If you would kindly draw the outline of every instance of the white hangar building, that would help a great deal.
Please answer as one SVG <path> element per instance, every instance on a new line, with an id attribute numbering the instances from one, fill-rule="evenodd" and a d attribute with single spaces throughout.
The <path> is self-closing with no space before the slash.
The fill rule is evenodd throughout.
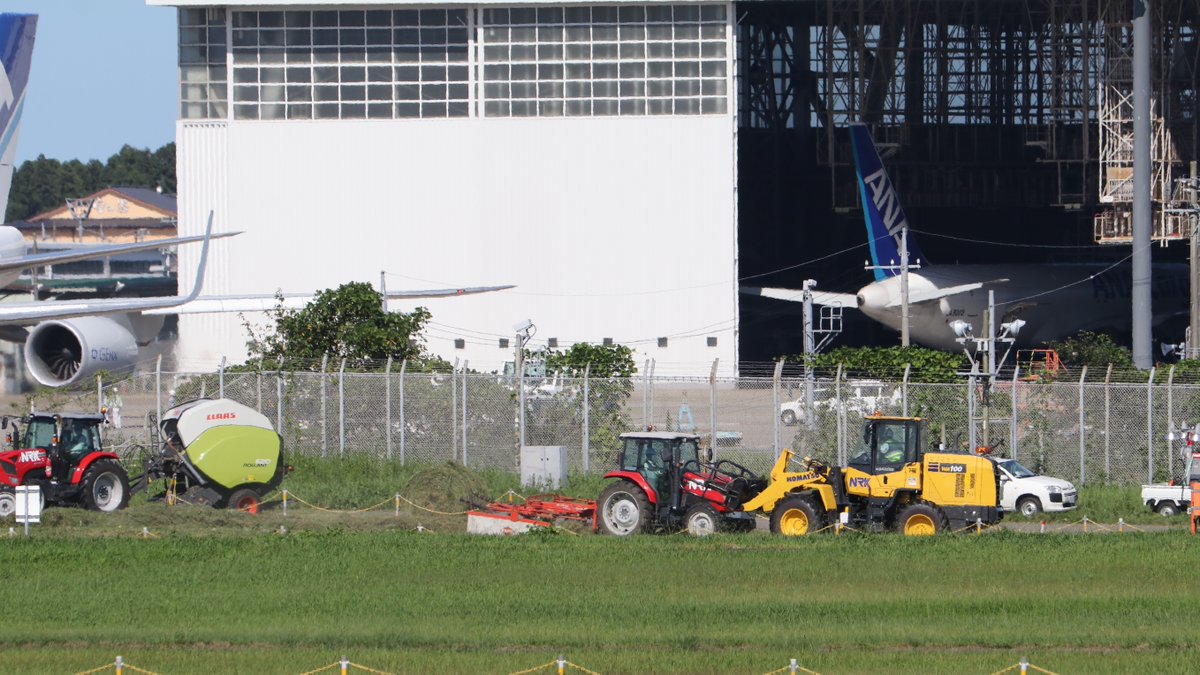
<path id="1" fill-rule="evenodd" d="M 514 289 L 487 294 L 391 304 L 394 310 L 426 305 L 434 316 L 427 343 L 436 354 L 488 371 L 511 359 L 513 324 L 528 318 L 538 327 L 530 348 L 610 340 L 636 348 L 638 361 L 655 359 L 657 373 L 704 374 L 718 357 L 720 374 L 733 374 L 738 360 L 737 144 L 734 11 L 731 3 L 564 4 L 496 2 L 450 5 L 432 3 L 229 1 L 218 7 L 189 0 L 148 0 L 178 8 L 180 115 L 177 125 L 180 235 L 202 233 L 209 210 L 215 211 L 215 230 L 244 230 L 244 235 L 214 243 L 205 294 L 310 292 L 354 280 L 376 282 L 386 269 L 388 290 L 516 284 Z M 239 316 L 210 314 L 181 316 L 178 355 L 182 367 L 244 358 L 246 336 Z M 197 247 L 180 252 L 180 289 L 189 289 L 199 254 Z"/>

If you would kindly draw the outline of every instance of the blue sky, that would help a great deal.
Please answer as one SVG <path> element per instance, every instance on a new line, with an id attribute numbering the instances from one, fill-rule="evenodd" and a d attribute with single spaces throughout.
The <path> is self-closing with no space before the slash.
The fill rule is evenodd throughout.
<path id="1" fill-rule="evenodd" d="M 143 0 L 5 0 L 2 10 L 8 12 L 39 14 L 39 19 L 24 113 L 16 150 L 16 165 L 42 154 L 53 159 L 105 160 L 125 145 L 155 149 L 174 140 L 177 98 L 176 11 L 173 7 L 148 7 Z"/>

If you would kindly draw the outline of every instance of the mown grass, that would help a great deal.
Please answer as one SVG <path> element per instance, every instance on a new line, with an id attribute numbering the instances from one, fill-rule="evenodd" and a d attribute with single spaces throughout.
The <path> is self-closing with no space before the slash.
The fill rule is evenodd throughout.
<path id="1" fill-rule="evenodd" d="M 1183 532 L 1122 536 L 1038 536 L 1004 532 L 917 540 L 891 535 L 848 535 L 786 540 L 761 534 L 719 536 L 698 540 L 683 536 L 604 537 L 559 535 L 495 538 L 411 533 L 321 530 L 231 537 L 173 536 L 156 539 L 20 537 L 0 542 L 0 566 L 13 571 L 6 583 L 6 629 L 0 639 L 0 662 L 5 672 L 69 672 L 99 666 L 120 653 L 128 662 L 154 672 L 297 673 L 331 663 L 344 654 L 363 665 L 392 672 L 507 673 L 546 663 L 558 654 L 599 673 L 766 673 L 796 658 L 806 667 L 826 673 L 891 672 L 990 673 L 1027 658 L 1052 672 L 1190 672 L 1198 650 L 1183 620 L 1200 599 L 1200 588 L 1185 581 L 1197 544 Z"/>

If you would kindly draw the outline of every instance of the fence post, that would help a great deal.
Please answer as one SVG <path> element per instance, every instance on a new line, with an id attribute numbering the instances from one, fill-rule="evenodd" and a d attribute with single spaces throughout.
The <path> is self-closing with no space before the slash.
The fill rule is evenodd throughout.
<path id="1" fill-rule="evenodd" d="M 458 437 L 459 431 L 457 423 L 458 417 L 458 378 L 459 360 L 457 356 L 452 367 L 451 378 L 451 412 L 450 419 L 452 434 L 452 450 L 451 461 L 458 460 Z"/>
<path id="2" fill-rule="evenodd" d="M 845 419 L 841 396 L 841 384 L 843 372 L 843 364 L 839 362 L 835 377 L 835 403 L 836 401 L 835 413 L 837 444 L 837 451 L 838 461 L 840 465 L 846 465 L 845 448 Z"/>
<path id="3" fill-rule="evenodd" d="M 643 379 L 643 419 L 642 430 L 648 429 L 650 425 L 649 410 L 649 383 L 650 359 L 644 360 L 644 366 L 642 371 Z"/>
<path id="4" fill-rule="evenodd" d="M 225 377 L 226 357 L 223 356 L 219 364 L 219 370 L 218 374 L 219 378 L 219 398 L 225 398 Z"/>
<path id="5" fill-rule="evenodd" d="M 780 411 L 781 376 L 784 363 L 784 359 L 780 358 L 776 363 L 772 379 L 773 387 L 773 411 L 772 415 L 774 420 L 773 425 L 774 432 L 773 455 L 777 457 L 781 451 L 781 439 L 782 435 Z"/>
<path id="6" fill-rule="evenodd" d="M 463 378 L 461 391 L 462 401 L 461 413 L 462 419 L 462 463 L 465 468 L 468 463 L 468 424 L 467 395 L 468 361 L 464 360 L 462 368 L 462 378 Z"/>
<path id="7" fill-rule="evenodd" d="M 710 449 L 712 455 L 715 459 L 717 446 L 716 399 L 716 375 L 720 358 L 715 358 L 711 367 L 709 380 L 710 388 Z"/>
<path id="8" fill-rule="evenodd" d="M 584 474 L 588 474 L 590 467 L 590 424 L 589 420 L 590 406 L 590 393 L 589 389 L 590 379 L 590 362 L 585 365 L 583 388 L 583 403 L 582 418 L 583 422 L 582 435 L 582 469 Z"/>
<path id="9" fill-rule="evenodd" d="M 155 376 L 156 406 L 156 425 L 162 418 L 162 404 L 161 377 L 162 355 L 160 354 L 156 357 Z"/>
<path id="10" fill-rule="evenodd" d="M 346 359 L 342 358 L 339 366 L 338 385 L 339 429 L 339 457 L 344 459 L 345 447 L 345 407 L 344 376 Z"/>
<path id="11" fill-rule="evenodd" d="M 327 402 L 326 379 L 328 360 L 328 355 L 323 355 L 322 359 L 320 379 L 321 381 L 320 393 L 321 425 L 321 458 L 327 458 Z"/>
<path id="12" fill-rule="evenodd" d="M 906 363 L 904 368 L 902 384 L 902 417 L 909 417 L 908 392 L 909 394 L 909 381 L 911 368 L 911 364 Z"/>
<path id="13" fill-rule="evenodd" d="M 974 453 L 978 446 L 977 441 L 975 398 L 974 399 L 976 377 L 978 370 L 978 363 L 973 360 L 971 369 L 967 379 L 968 427 L 968 432 L 969 452 Z"/>
<path id="14" fill-rule="evenodd" d="M 391 430 L 392 426 L 391 387 L 391 373 L 393 357 L 389 356 L 386 361 L 385 370 L 385 431 L 386 459 L 391 460 L 393 456 Z"/>
<path id="15" fill-rule="evenodd" d="M 655 395 L 654 388 L 656 364 L 656 359 L 650 359 L 650 369 L 648 382 L 649 388 L 649 400 L 648 423 L 653 425 L 654 413 Z"/>
<path id="16" fill-rule="evenodd" d="M 1014 369 L 1012 378 L 1011 401 L 1010 430 L 1010 450 L 1014 460 L 1018 459 L 1018 392 L 1019 372 L 1020 370 L 1019 363 L 1014 365 Z"/>
<path id="17" fill-rule="evenodd" d="M 282 435 L 283 423 L 283 412 L 284 406 L 283 387 L 282 364 L 281 362 L 277 371 L 276 384 L 276 396 L 277 412 L 276 429 Z"/>
<path id="18" fill-rule="evenodd" d="M 122 658 L 119 654 L 115 659 L 114 668 L 115 675 L 123 675 L 124 671 L 124 663 Z"/>
<path id="19" fill-rule="evenodd" d="M 406 456 L 406 433 L 405 410 L 405 375 L 407 363 L 407 359 L 403 359 L 400 372 L 399 391 L 399 414 L 400 446 L 399 455 L 401 467 L 405 464 Z"/>
<path id="20" fill-rule="evenodd" d="M 1148 483 L 1154 483 L 1153 442 L 1153 383 L 1156 371 L 1156 367 L 1151 367 L 1147 382 L 1147 397 L 1146 395 L 1147 412 L 1147 459 Z"/>
<path id="21" fill-rule="evenodd" d="M 1105 465 L 1106 483 L 1111 483 L 1112 477 L 1110 458 L 1110 393 L 1110 384 L 1113 366 L 1110 362 L 1107 368 L 1104 386 L 1105 390 L 1104 411 L 1104 457 Z"/>
<path id="22" fill-rule="evenodd" d="M 1087 364 L 1082 367 L 1079 381 L 1078 402 L 1079 409 L 1078 414 L 1079 418 L 1078 422 L 1079 428 L 1079 465 L 1080 485 L 1086 483 L 1085 462 L 1086 440 L 1085 417 L 1085 382 L 1087 371 Z"/>
<path id="23" fill-rule="evenodd" d="M 1176 367 L 1173 363 L 1169 369 L 1167 389 L 1167 433 L 1173 428 L 1175 418 L 1173 412 L 1173 380 Z M 1168 477 L 1170 477 L 1172 470 L 1172 444 L 1167 442 L 1166 463 Z"/>
<path id="24" fill-rule="evenodd" d="M 256 396 L 257 410 L 260 414 L 262 411 L 262 375 L 261 368 L 262 364 L 260 359 L 259 369 L 258 367 L 255 374 L 256 380 Z"/>

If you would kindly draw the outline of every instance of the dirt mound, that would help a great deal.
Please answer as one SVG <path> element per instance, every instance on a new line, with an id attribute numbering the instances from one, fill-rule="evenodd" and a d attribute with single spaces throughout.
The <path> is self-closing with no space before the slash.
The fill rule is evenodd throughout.
<path id="1" fill-rule="evenodd" d="M 460 464 L 449 462 L 422 470 L 413 475 L 402 491 L 404 497 L 423 507 L 438 511 L 451 512 L 458 512 L 490 502 L 486 483 L 481 477 Z"/>

